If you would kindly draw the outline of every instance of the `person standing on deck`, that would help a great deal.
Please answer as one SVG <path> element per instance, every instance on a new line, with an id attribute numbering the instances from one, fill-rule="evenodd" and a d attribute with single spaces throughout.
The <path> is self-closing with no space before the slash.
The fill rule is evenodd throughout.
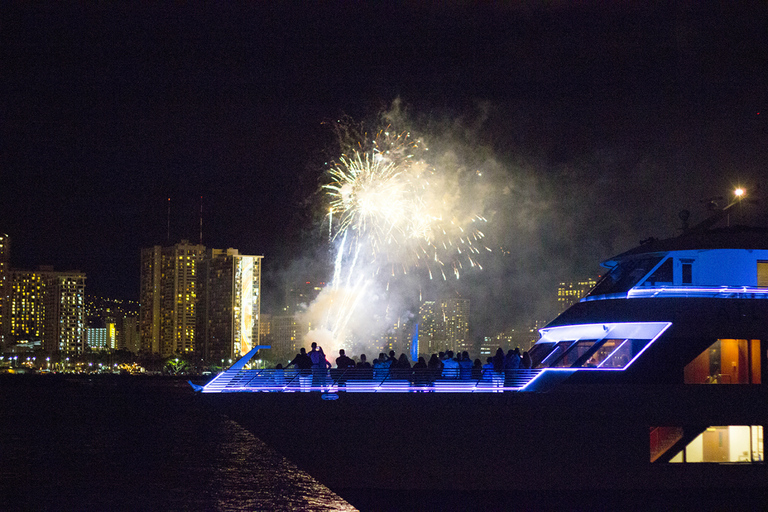
<path id="1" fill-rule="evenodd" d="M 306 349 L 302 347 L 299 354 L 285 367 L 287 368 L 294 366 L 299 369 L 299 380 L 302 391 L 308 391 L 311 384 L 312 374 L 312 360 L 306 353 Z"/>
<path id="2" fill-rule="evenodd" d="M 472 369 L 473 363 L 469 356 L 468 351 L 463 351 L 460 360 L 458 361 L 460 378 L 463 380 L 470 380 L 472 376 Z"/>
<path id="3" fill-rule="evenodd" d="M 320 368 L 320 353 L 318 350 L 316 342 L 312 342 L 311 347 L 311 351 L 308 353 L 313 365 L 312 368 Z"/>
<path id="4" fill-rule="evenodd" d="M 443 361 L 443 366 L 442 377 L 448 379 L 457 379 L 459 376 L 459 364 L 453 357 L 453 351 L 449 350 L 445 354 L 445 358 Z"/>
<path id="5" fill-rule="evenodd" d="M 339 358 L 336 358 L 336 362 L 337 368 L 342 369 L 350 368 L 355 367 L 354 361 L 346 355 L 344 349 L 339 349 Z"/>

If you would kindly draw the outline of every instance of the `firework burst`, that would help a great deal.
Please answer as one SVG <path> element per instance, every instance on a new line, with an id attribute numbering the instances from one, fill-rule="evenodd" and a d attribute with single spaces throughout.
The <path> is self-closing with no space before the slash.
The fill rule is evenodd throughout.
<path id="1" fill-rule="evenodd" d="M 398 269 L 405 274 L 412 268 L 426 268 L 431 278 L 437 273 L 446 279 L 446 268 L 458 278 L 465 265 L 480 267 L 476 257 L 484 247 L 482 243 L 483 234 L 478 227 L 485 219 L 480 215 L 461 213 L 467 209 L 453 198 L 457 195 L 441 172 L 426 161 L 428 149 L 421 140 L 412 138 L 409 132 L 394 133 L 383 129 L 369 141 L 360 141 L 333 163 L 330 172 L 330 182 L 323 187 L 330 199 L 329 224 L 336 218 L 335 234 L 331 224 L 332 237 L 352 235 L 353 241 L 348 247 L 364 246 L 367 260 L 376 272 L 389 267 L 393 275 Z"/>
<path id="2" fill-rule="evenodd" d="M 308 339 L 325 342 L 327 348 L 337 349 L 355 344 L 354 325 L 373 328 L 374 318 L 387 318 L 388 313 L 375 311 L 374 305 L 381 297 L 379 285 L 384 276 L 389 288 L 389 279 L 421 268 L 430 279 L 453 276 L 458 279 L 466 267 L 480 267 L 477 256 L 486 248 L 482 242 L 484 236 L 479 227 L 486 219 L 471 211 L 472 203 L 465 200 L 457 169 L 430 164 L 429 150 L 422 140 L 414 137 L 408 132 L 398 132 L 388 128 L 371 137 L 362 136 L 348 142 L 340 157 L 330 163 L 328 182 L 322 187 L 330 204 L 328 210 L 329 237 L 336 246 L 334 274 L 329 284 L 307 313 L 314 330 L 308 334 Z"/>

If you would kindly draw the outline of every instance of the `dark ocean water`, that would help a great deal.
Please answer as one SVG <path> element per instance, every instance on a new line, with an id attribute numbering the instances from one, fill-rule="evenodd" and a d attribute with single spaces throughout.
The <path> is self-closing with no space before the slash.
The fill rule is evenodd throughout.
<path id="1" fill-rule="evenodd" d="M 0 511 L 307 511 L 352 510 L 356 508 L 259 440 L 237 423 L 206 406 L 185 381 L 160 378 L 106 376 L 90 377 L 0 375 Z M 585 510 L 698 510 L 717 511 L 765 510 L 768 490 L 732 491 L 718 489 L 717 482 L 702 482 L 702 488 L 683 492 L 614 491 L 596 492 L 561 491 L 542 494 L 535 491 L 456 492 L 450 490 L 437 493 L 361 490 L 344 495 L 362 511 L 451 511 Z M 311 447 L 309 435 L 296 441 Z"/>
<path id="2" fill-rule="evenodd" d="M 158 378 L 128 377 L 67 378 L 60 376 L 7 376 L 0 378 L 0 510 L 78 511 L 159 510 L 207 511 L 274 510 L 352 510 L 356 509 L 235 423 L 205 407 L 185 382 Z"/>

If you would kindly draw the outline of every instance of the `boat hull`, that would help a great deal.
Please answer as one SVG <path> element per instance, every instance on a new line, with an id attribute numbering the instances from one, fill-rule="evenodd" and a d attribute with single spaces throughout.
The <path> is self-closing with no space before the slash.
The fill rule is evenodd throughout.
<path id="1" fill-rule="evenodd" d="M 213 405 L 341 495 L 350 490 L 363 489 L 427 491 L 536 490 L 544 491 L 630 489 L 702 489 L 714 483 L 723 488 L 754 490 L 765 488 L 768 478 L 766 464 L 671 464 L 651 462 L 650 433 L 654 427 L 704 428 L 717 425 L 768 425 L 768 398 L 762 386 L 610 386 L 602 385 L 564 386 L 548 393 L 340 393 L 330 396 L 319 393 L 227 393 L 205 396 Z"/>

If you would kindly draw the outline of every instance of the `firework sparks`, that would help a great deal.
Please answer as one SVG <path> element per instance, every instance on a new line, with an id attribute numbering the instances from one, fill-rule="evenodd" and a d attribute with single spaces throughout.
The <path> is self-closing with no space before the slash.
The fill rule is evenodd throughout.
<path id="1" fill-rule="evenodd" d="M 429 278 L 453 276 L 458 280 L 464 268 L 482 268 L 477 260 L 485 236 L 477 227 L 487 221 L 484 217 L 467 211 L 468 205 L 459 200 L 461 190 L 453 172 L 429 164 L 427 146 L 408 132 L 382 130 L 372 138 L 364 137 L 349 144 L 346 151 L 329 167 L 329 182 L 322 187 L 330 203 L 328 211 L 329 238 L 337 244 L 334 274 L 323 301 L 323 312 L 316 325 L 317 335 L 332 340 L 333 349 L 348 345 L 350 335 L 349 326 L 360 306 L 371 302 L 376 276 L 385 276 L 389 279 L 416 269 L 424 269 Z"/>
<path id="2" fill-rule="evenodd" d="M 405 273 L 412 267 L 426 267 L 431 276 L 433 264 L 444 267 L 448 261 L 458 279 L 462 266 L 460 260 L 465 257 L 471 266 L 476 266 L 471 255 L 480 253 L 472 242 L 480 243 L 484 235 L 473 224 L 486 221 L 481 215 L 470 215 L 463 220 L 457 217 L 456 205 L 446 199 L 446 192 L 441 186 L 439 171 L 427 163 L 423 156 L 427 149 L 420 140 L 414 140 L 408 132 L 394 134 L 388 131 L 381 131 L 369 144 L 359 143 L 332 165 L 330 172 L 331 182 L 324 186 L 330 201 L 329 218 L 336 216 L 338 225 L 334 237 L 351 233 L 354 238 L 353 245 L 364 245 L 368 259 L 377 273 L 382 267 L 399 268 Z M 445 272 L 440 268 L 441 275 L 445 278 Z"/>

